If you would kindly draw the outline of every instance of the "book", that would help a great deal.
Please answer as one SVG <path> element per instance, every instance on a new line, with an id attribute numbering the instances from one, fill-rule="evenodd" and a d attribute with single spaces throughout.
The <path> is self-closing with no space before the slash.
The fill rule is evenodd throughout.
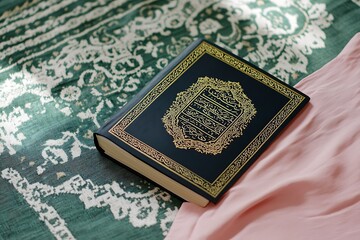
<path id="1" fill-rule="evenodd" d="M 185 200 L 204 207 L 210 202 L 216 203 L 222 196 L 251 165 L 289 122 L 295 117 L 311 98 L 301 92 L 252 64 L 224 49 L 202 38 L 194 42 L 150 81 L 147 85 L 94 134 L 95 144 L 100 152 L 135 171 Z"/>

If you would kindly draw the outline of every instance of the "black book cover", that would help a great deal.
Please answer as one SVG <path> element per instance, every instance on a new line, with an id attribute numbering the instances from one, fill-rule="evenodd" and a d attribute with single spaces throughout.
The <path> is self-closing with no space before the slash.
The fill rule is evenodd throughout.
<path id="1" fill-rule="evenodd" d="M 266 148 L 274 138 L 303 107 L 309 101 L 309 97 L 248 62 L 213 44 L 201 39 L 191 44 L 188 48 L 162 71 L 109 121 L 96 133 L 109 139 L 117 145 L 139 159 L 183 185 L 213 202 L 217 202 L 224 192 L 241 176 Z"/>

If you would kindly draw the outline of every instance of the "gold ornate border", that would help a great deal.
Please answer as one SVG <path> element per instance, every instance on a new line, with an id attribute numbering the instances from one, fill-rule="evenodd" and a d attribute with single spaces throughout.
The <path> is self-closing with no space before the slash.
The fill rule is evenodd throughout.
<path id="1" fill-rule="evenodd" d="M 178 64 L 152 89 L 122 118 L 109 130 L 109 133 L 162 166 L 213 197 L 216 198 L 227 185 L 245 165 L 257 152 L 300 104 L 304 101 L 305 97 L 283 84 L 268 76 L 237 58 L 214 46 L 204 41 L 203 41 L 193 50 Z M 204 54 L 208 54 L 214 57 L 276 91 L 289 99 L 289 100 L 284 106 L 247 146 L 243 150 L 216 179 L 212 182 L 207 181 L 197 174 L 150 146 L 130 134 L 126 132 L 126 128 L 146 109 L 169 87 Z"/>

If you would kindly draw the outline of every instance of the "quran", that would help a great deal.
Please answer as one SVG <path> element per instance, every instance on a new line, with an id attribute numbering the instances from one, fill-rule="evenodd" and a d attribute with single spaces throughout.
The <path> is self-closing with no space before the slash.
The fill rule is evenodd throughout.
<path id="1" fill-rule="evenodd" d="M 206 206 L 209 201 L 216 203 L 231 186 L 252 164 L 287 124 L 296 116 L 309 100 L 308 96 L 241 58 L 218 46 L 205 40 L 199 39 L 194 42 L 158 74 L 130 101 L 94 134 L 95 144 L 100 152 L 137 172 L 187 201 L 192 202 L 200 206 Z"/>

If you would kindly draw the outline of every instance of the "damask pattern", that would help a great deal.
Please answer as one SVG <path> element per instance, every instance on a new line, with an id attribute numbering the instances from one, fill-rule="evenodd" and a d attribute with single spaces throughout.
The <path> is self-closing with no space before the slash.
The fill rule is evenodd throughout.
<path id="1" fill-rule="evenodd" d="M 85 238 L 89 236 L 101 238 L 108 235 L 156 238 L 165 236 L 180 205 L 180 200 L 98 154 L 93 143 L 93 132 L 132 97 L 191 42 L 200 37 L 208 39 L 259 66 L 292 85 L 299 81 L 299 77 L 309 74 L 309 64 L 315 50 L 325 48 L 327 39 L 326 31 L 336 19 L 327 9 L 327 4 L 308 0 L 295 1 L 273 0 L 220 1 L 210 0 L 159 1 L 91 0 L 54 0 L 42 1 L 35 0 L 23 2 L 18 7 L 0 11 L 0 171 L 1 199 L 0 235 L 6 238 L 22 238 L 26 236 L 52 236 L 58 239 Z M 81 206 L 74 212 L 66 210 L 68 205 Z M 104 227 L 103 231 L 88 227 L 95 223 Z M 23 220 L 32 222 L 23 226 L 14 223 Z M 11 210 L 14 203 L 18 210 Z M 89 215 L 81 216 L 84 212 Z"/>

